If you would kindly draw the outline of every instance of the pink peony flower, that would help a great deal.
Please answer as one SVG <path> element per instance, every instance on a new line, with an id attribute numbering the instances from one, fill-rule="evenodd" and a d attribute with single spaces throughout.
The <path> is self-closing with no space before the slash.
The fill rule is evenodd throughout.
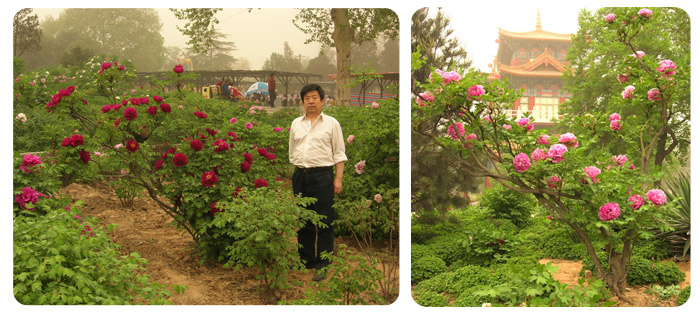
<path id="1" fill-rule="evenodd" d="M 659 67 L 655 70 L 662 73 L 666 76 L 671 76 L 675 74 L 676 66 L 673 61 L 667 59 L 659 62 Z"/>
<path id="2" fill-rule="evenodd" d="M 286 128 L 280 127 L 275 127 L 274 126 L 273 131 L 277 133 L 284 130 Z"/>
<path id="3" fill-rule="evenodd" d="M 357 174 L 362 174 L 364 172 L 365 162 L 364 160 L 360 160 L 355 166 L 355 170 Z"/>
<path id="4" fill-rule="evenodd" d="M 645 8 L 638 10 L 638 15 L 645 17 L 651 17 L 653 13 L 652 11 L 646 8 Z"/>
<path id="5" fill-rule="evenodd" d="M 484 119 L 486 122 L 491 123 L 493 122 L 490 116 L 485 116 L 481 118 Z"/>
<path id="6" fill-rule="evenodd" d="M 468 88 L 468 96 L 473 99 L 474 99 L 478 98 L 486 93 L 486 92 L 482 85 L 474 85 Z"/>
<path id="7" fill-rule="evenodd" d="M 41 168 L 41 166 L 35 169 L 34 167 L 39 165 L 43 163 L 42 162 L 40 156 L 36 156 L 31 154 L 28 154 L 24 155 L 22 164 L 18 168 L 26 173 L 30 173 Z"/>
<path id="8" fill-rule="evenodd" d="M 543 134 L 538 137 L 537 143 L 539 144 L 546 145 L 550 145 L 549 141 L 547 140 L 551 137 L 547 134 Z"/>
<path id="9" fill-rule="evenodd" d="M 518 126 L 523 127 L 529 124 L 530 122 L 530 120 L 528 118 L 524 117 L 517 120 L 517 122 Z"/>
<path id="10" fill-rule="evenodd" d="M 660 206 L 665 204 L 666 200 L 666 196 L 663 190 L 657 189 L 651 189 L 653 190 L 649 190 L 646 194 L 647 199 L 653 203 L 653 204 L 658 205 Z"/>
<path id="11" fill-rule="evenodd" d="M 631 202 L 630 206 L 635 210 L 639 209 L 644 203 L 645 202 L 643 196 L 636 194 L 638 195 L 633 195 L 628 198 L 627 201 L 629 203 Z"/>
<path id="12" fill-rule="evenodd" d="M 373 110 L 374 109 L 377 109 L 379 106 L 380 105 L 376 102 L 372 102 L 371 106 Z"/>
<path id="13" fill-rule="evenodd" d="M 613 130 L 617 131 L 621 130 L 621 122 L 618 120 L 612 120 L 610 123 L 610 128 Z"/>
<path id="14" fill-rule="evenodd" d="M 469 148 L 473 147 L 475 141 L 471 141 L 477 139 L 477 135 L 473 133 L 469 134 L 464 137 L 466 144 L 465 146 L 463 143 L 463 148 L 465 148 L 469 147 Z"/>
<path id="15" fill-rule="evenodd" d="M 611 113 L 613 114 L 609 115 L 609 121 L 617 120 L 621 120 L 621 116 L 617 113 Z"/>
<path id="16" fill-rule="evenodd" d="M 560 136 L 559 141 L 560 143 L 565 145 L 567 148 L 578 147 L 578 142 L 576 136 L 572 133 L 565 133 Z"/>
<path id="17" fill-rule="evenodd" d="M 623 84 L 629 81 L 629 78 L 627 74 L 618 74 L 617 79 L 619 83 Z"/>
<path id="18" fill-rule="evenodd" d="M 547 181 L 547 186 L 552 189 L 557 189 L 561 187 L 561 178 L 558 176 L 551 176 Z"/>
<path id="19" fill-rule="evenodd" d="M 611 13 L 607 15 L 606 14 L 605 19 L 607 22 L 611 22 L 616 18 L 616 14 L 612 13 Z"/>
<path id="20" fill-rule="evenodd" d="M 627 155 L 616 155 L 611 158 L 611 160 L 615 162 L 615 166 L 623 166 L 628 160 L 629 159 L 625 156 Z"/>
<path id="21" fill-rule="evenodd" d="M 598 214 L 599 218 L 603 221 L 608 221 L 615 220 L 620 214 L 620 209 L 618 204 L 616 203 L 606 203 L 605 205 L 601 206 Z"/>
<path id="22" fill-rule="evenodd" d="M 519 153 L 514 157 L 513 161 L 513 165 L 516 171 L 521 173 L 526 171 L 530 167 L 531 163 L 530 164 L 530 159 L 526 153 Z"/>
<path id="23" fill-rule="evenodd" d="M 507 130 L 511 130 L 512 128 L 512 126 L 508 124 L 504 124 L 503 127 L 503 128 Z"/>
<path id="24" fill-rule="evenodd" d="M 349 135 L 347 139 L 348 144 L 350 144 L 354 141 L 355 137 L 354 135 Z"/>
<path id="25" fill-rule="evenodd" d="M 245 128 L 249 129 L 250 130 L 251 130 L 253 126 L 251 122 L 247 122 L 245 125 Z"/>
<path id="26" fill-rule="evenodd" d="M 595 177 L 600 174 L 601 170 L 598 168 L 594 166 L 588 166 L 583 169 L 584 174 L 585 173 L 586 173 L 586 177 L 590 178 L 593 184 L 600 182 L 598 181 L 600 180 Z M 584 183 L 587 183 L 586 179 L 582 177 L 581 181 Z"/>
<path id="27" fill-rule="evenodd" d="M 534 163 L 535 162 L 542 161 L 546 160 L 547 156 L 547 154 L 541 149 L 537 148 L 531 153 L 531 157 Z"/>
<path id="28" fill-rule="evenodd" d="M 454 71 L 448 71 L 450 72 L 446 72 L 440 73 L 442 78 L 443 78 L 443 85 L 445 85 L 448 83 L 452 82 L 456 82 L 460 80 L 462 78 L 461 75 Z"/>
<path id="29" fill-rule="evenodd" d="M 432 102 L 434 101 L 434 97 L 432 93 L 429 91 L 425 91 L 427 92 L 420 93 L 416 100 L 418 106 L 420 107 L 425 106 L 425 103 L 428 102 Z"/>
<path id="30" fill-rule="evenodd" d="M 119 149 L 124 146 L 123 145 L 122 143 L 121 143 L 119 143 L 115 145 L 114 147 L 115 149 Z"/>
<path id="31" fill-rule="evenodd" d="M 642 58 L 645 54 L 645 52 L 643 51 L 635 51 L 635 53 L 628 56 L 639 58 Z"/>
<path id="32" fill-rule="evenodd" d="M 550 147 L 550 148 L 548 152 L 548 156 L 551 158 L 554 163 L 556 163 L 560 162 L 564 160 L 564 155 L 567 151 L 567 147 L 565 145 L 559 144 L 555 144 Z"/>
<path id="33" fill-rule="evenodd" d="M 375 202 L 380 203 L 382 202 L 382 198 L 381 194 L 375 194 L 374 199 Z"/>
<path id="34" fill-rule="evenodd" d="M 42 194 L 28 186 L 24 187 L 20 193 L 16 195 L 14 201 L 19 204 L 21 209 L 27 209 L 25 204 L 31 203 L 35 205 L 38 201 L 38 197 Z M 34 209 L 29 209 L 32 210 Z"/>
<path id="35" fill-rule="evenodd" d="M 660 91 L 656 88 L 653 88 L 648 91 L 648 99 L 651 101 L 660 101 L 661 99 Z"/>
<path id="36" fill-rule="evenodd" d="M 464 125 L 461 123 L 457 122 L 454 124 L 449 126 L 448 129 L 448 134 L 453 140 L 457 140 L 460 138 L 458 137 L 463 137 L 465 133 Z"/>
<path id="37" fill-rule="evenodd" d="M 237 118 L 235 117 L 234 117 L 230 119 L 229 122 L 231 124 L 233 124 L 237 122 Z"/>

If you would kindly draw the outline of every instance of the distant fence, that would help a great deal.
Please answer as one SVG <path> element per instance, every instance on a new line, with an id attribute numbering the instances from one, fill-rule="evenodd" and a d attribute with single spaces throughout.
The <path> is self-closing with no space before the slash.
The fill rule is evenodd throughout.
<path id="1" fill-rule="evenodd" d="M 360 106 L 366 104 L 370 104 L 377 101 L 384 99 L 392 99 L 398 97 L 394 94 L 387 94 L 381 95 L 378 93 L 366 93 L 363 95 L 359 93 L 352 93 L 351 95 L 350 104 L 353 106 Z M 363 100 L 364 100 L 364 104 L 361 104 Z"/>

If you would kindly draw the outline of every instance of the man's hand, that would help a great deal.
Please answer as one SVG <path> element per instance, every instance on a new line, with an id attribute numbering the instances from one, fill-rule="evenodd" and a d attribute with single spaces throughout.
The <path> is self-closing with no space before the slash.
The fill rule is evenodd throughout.
<path id="1" fill-rule="evenodd" d="M 334 192 L 335 194 L 339 194 L 341 192 L 342 188 L 342 179 L 340 178 L 336 178 L 334 181 L 333 186 L 334 184 Z"/>

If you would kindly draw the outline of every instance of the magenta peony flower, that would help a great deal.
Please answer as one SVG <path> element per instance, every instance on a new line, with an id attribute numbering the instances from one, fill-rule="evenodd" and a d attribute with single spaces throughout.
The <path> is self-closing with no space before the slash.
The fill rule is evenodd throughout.
<path id="1" fill-rule="evenodd" d="M 546 154 L 542 149 L 537 148 L 531 153 L 531 157 L 534 163 L 535 162 L 542 161 L 546 160 L 547 156 L 547 152 Z"/>
<path id="2" fill-rule="evenodd" d="M 200 111 L 195 111 L 193 114 L 198 117 L 203 119 L 208 117 L 207 114 L 204 113 Z"/>
<path id="3" fill-rule="evenodd" d="M 594 166 L 588 166 L 583 169 L 584 174 L 586 172 L 586 176 L 591 179 L 591 180 L 594 184 L 600 181 L 595 177 L 600 174 L 601 170 L 598 168 Z M 581 181 L 584 183 L 587 183 L 586 179 L 582 177 Z"/>
<path id="4" fill-rule="evenodd" d="M 486 93 L 486 92 L 482 85 L 474 85 L 468 88 L 468 96 L 473 99 L 478 98 Z"/>
<path id="5" fill-rule="evenodd" d="M 155 95 L 151 97 L 153 98 L 152 99 L 156 102 L 160 104 L 163 100 L 163 98 L 159 96 Z"/>
<path id="6" fill-rule="evenodd" d="M 666 200 L 666 196 L 663 190 L 657 189 L 651 189 L 653 190 L 649 190 L 646 194 L 647 199 L 653 203 L 653 204 L 658 205 L 660 206 L 665 204 Z"/>
<path id="7" fill-rule="evenodd" d="M 238 141 L 237 134 L 235 132 L 231 131 L 230 130 L 227 134 L 230 138 L 231 136 L 232 141 Z"/>
<path id="8" fill-rule="evenodd" d="M 184 71 L 184 70 L 183 66 L 178 64 L 179 65 L 175 65 L 173 70 L 174 72 L 180 74 L 178 73 L 183 73 Z"/>
<path id="9" fill-rule="evenodd" d="M 244 153 L 243 155 L 246 162 L 251 163 L 253 162 L 253 158 L 252 154 L 248 153 Z"/>
<path id="10" fill-rule="evenodd" d="M 548 152 L 548 157 L 550 157 L 555 164 L 564 160 L 564 155 L 567 151 L 567 147 L 565 145 L 559 144 L 555 144 L 550 147 L 550 148 Z"/>
<path id="11" fill-rule="evenodd" d="M 229 144 L 223 140 L 219 139 L 214 142 L 214 150 L 216 153 L 220 153 L 222 151 L 228 151 L 230 148 Z"/>
<path id="12" fill-rule="evenodd" d="M 262 156 L 263 156 L 267 154 L 268 153 L 266 149 L 264 148 L 258 148 L 257 151 L 261 157 Z"/>
<path id="13" fill-rule="evenodd" d="M 374 199 L 375 202 L 380 203 L 381 203 L 383 199 L 382 198 L 381 194 L 375 194 Z"/>
<path id="14" fill-rule="evenodd" d="M 84 164 L 88 164 L 88 163 L 91 159 L 90 153 L 88 151 L 82 150 L 81 150 L 79 154 L 80 156 L 81 162 Z"/>
<path id="15" fill-rule="evenodd" d="M 606 14 L 605 19 L 607 22 L 611 22 L 616 18 L 616 14 L 612 13 L 611 13 L 607 15 Z"/>
<path id="16" fill-rule="evenodd" d="M 618 204 L 616 203 L 606 203 L 605 205 L 601 206 L 598 214 L 600 219 L 603 221 L 608 221 L 615 220 L 620 214 L 620 209 Z"/>
<path id="17" fill-rule="evenodd" d="M 420 93 L 416 100 L 417 105 L 420 107 L 427 105 L 425 104 L 431 102 L 435 101 L 434 100 L 434 97 L 432 93 L 429 91 L 425 91 L 427 92 Z"/>
<path id="18" fill-rule="evenodd" d="M 514 157 L 513 161 L 513 165 L 516 171 L 521 173 L 526 171 L 530 166 L 531 164 L 530 159 L 526 153 L 519 153 Z"/>
<path id="19" fill-rule="evenodd" d="M 653 13 L 652 11 L 646 8 L 645 8 L 638 10 L 638 15 L 645 17 L 651 17 Z"/>
<path id="20" fill-rule="evenodd" d="M 204 172 L 201 178 L 201 182 L 204 187 L 210 187 L 214 186 L 214 184 L 218 182 L 218 178 L 216 174 L 212 171 L 206 171 L 208 172 Z"/>
<path id="21" fill-rule="evenodd" d="M 576 137 L 573 133 L 566 133 L 562 135 L 561 135 L 559 139 L 560 143 L 565 145 L 567 148 L 578 147 L 579 144 Z"/>
<path id="22" fill-rule="evenodd" d="M 547 140 L 551 137 L 547 134 L 543 134 L 538 137 L 537 143 L 539 144 L 546 145 L 550 145 L 549 141 Z"/>
<path id="23" fill-rule="evenodd" d="M 126 149 L 131 152 L 134 153 L 138 150 L 140 146 L 138 142 L 134 140 L 128 140 L 126 145 Z"/>
<path id="24" fill-rule="evenodd" d="M 659 67 L 655 70 L 662 73 L 666 76 L 671 76 L 675 74 L 676 66 L 673 61 L 667 59 L 659 62 Z"/>
<path id="25" fill-rule="evenodd" d="M 273 131 L 277 133 L 284 130 L 286 128 L 282 127 L 275 127 L 274 126 Z"/>
<path id="26" fill-rule="evenodd" d="M 517 122 L 518 126 L 523 127 L 527 125 L 530 121 L 528 118 L 524 117 L 523 117 L 517 120 Z"/>
<path id="27" fill-rule="evenodd" d="M 193 150 L 197 151 L 201 151 L 203 148 L 203 143 L 199 140 L 193 140 L 191 141 L 190 142 L 190 146 Z"/>
<path id="28" fill-rule="evenodd" d="M 633 195 L 628 198 L 627 202 L 629 203 L 631 202 L 630 206 L 635 210 L 639 209 L 644 203 L 645 202 L 643 196 L 636 194 L 638 195 Z"/>
<path id="29" fill-rule="evenodd" d="M 268 160 L 275 160 L 276 158 L 276 156 L 272 153 L 268 152 L 265 156 Z"/>
<path id="30" fill-rule="evenodd" d="M 155 116 L 156 115 L 158 111 L 158 107 L 154 106 L 150 106 L 149 108 L 148 106 L 147 113 L 153 116 Z"/>
<path id="31" fill-rule="evenodd" d="M 250 130 L 254 127 L 253 126 L 251 122 L 247 122 L 245 125 L 245 129 L 246 128 Z"/>
<path id="32" fill-rule="evenodd" d="M 265 179 L 259 178 L 254 181 L 255 187 L 255 188 L 268 187 L 268 183 Z"/>
<path id="33" fill-rule="evenodd" d="M 28 154 L 24 155 L 22 164 L 18 168 L 26 173 L 30 173 L 34 171 L 35 170 L 33 167 L 42 164 L 42 162 L 40 156 L 36 156 L 31 154 Z M 36 169 L 37 170 L 41 168 L 41 166 L 37 168 Z"/>
<path id="34" fill-rule="evenodd" d="M 364 160 L 360 160 L 355 166 L 355 170 L 357 174 L 362 174 L 364 172 L 365 162 Z"/>
<path id="35" fill-rule="evenodd" d="M 136 109 L 132 107 L 127 107 L 124 111 L 124 118 L 128 120 L 133 120 L 137 118 L 138 114 Z"/>
<path id="36" fill-rule="evenodd" d="M 621 116 L 617 113 L 613 113 L 609 115 L 609 121 L 617 120 L 621 120 Z"/>
<path id="37" fill-rule="evenodd" d="M 174 155 L 173 162 L 174 166 L 177 167 L 185 166 L 188 162 L 188 158 L 185 154 L 181 153 L 178 153 Z"/>
<path id="38" fill-rule="evenodd" d="M 38 197 L 42 194 L 28 186 L 24 187 L 20 193 L 16 195 L 14 201 L 19 204 L 21 209 L 27 209 L 25 204 L 31 203 L 35 205 L 38 201 Z M 32 210 L 34 209 L 29 209 Z"/>
<path id="39" fill-rule="evenodd" d="M 355 137 L 354 135 L 349 135 L 347 139 L 348 144 L 350 144 L 354 141 Z"/>
<path id="40" fill-rule="evenodd" d="M 241 170 L 242 172 L 246 172 L 250 170 L 251 165 L 248 161 L 244 161 L 241 165 Z"/>
<path id="41" fill-rule="evenodd" d="M 157 160 L 155 166 L 155 170 L 158 170 L 163 166 L 164 162 L 163 160 Z"/>
<path id="42" fill-rule="evenodd" d="M 660 91 L 656 88 L 653 88 L 648 91 L 648 99 L 651 101 L 660 101 L 661 99 Z"/>
<path id="43" fill-rule="evenodd" d="M 552 189 L 557 189 L 561 187 L 561 178 L 558 176 L 551 176 L 547 181 L 547 186 Z"/>
<path id="44" fill-rule="evenodd" d="M 610 128 L 613 130 L 617 131 L 621 130 L 621 122 L 618 120 L 612 120 L 610 123 Z"/>
<path id="45" fill-rule="evenodd" d="M 161 111 L 165 113 L 170 113 L 171 111 L 172 110 L 170 105 L 166 103 L 161 103 L 159 106 Z"/>
<path id="46" fill-rule="evenodd" d="M 110 111 L 112 109 L 112 105 L 104 105 L 103 107 L 102 105 L 101 111 L 102 113 L 106 113 Z"/>

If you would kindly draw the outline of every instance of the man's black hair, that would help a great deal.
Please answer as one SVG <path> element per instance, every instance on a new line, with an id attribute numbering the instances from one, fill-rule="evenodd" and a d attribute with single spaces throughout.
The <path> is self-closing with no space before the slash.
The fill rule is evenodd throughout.
<path id="1" fill-rule="evenodd" d="M 305 94 L 311 91 L 317 91 L 321 100 L 325 98 L 325 94 L 322 88 L 317 84 L 309 84 L 305 86 L 301 89 L 300 96 L 303 101 Z"/>

